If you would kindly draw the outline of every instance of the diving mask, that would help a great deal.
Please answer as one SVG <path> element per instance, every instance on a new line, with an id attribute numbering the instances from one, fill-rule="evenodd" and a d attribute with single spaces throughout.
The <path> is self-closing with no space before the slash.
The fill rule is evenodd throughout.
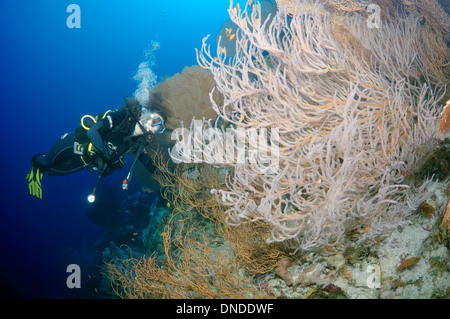
<path id="1" fill-rule="evenodd" d="M 162 116 L 160 114 L 156 113 L 152 113 L 146 110 L 141 116 L 140 122 L 148 132 L 152 132 L 154 134 L 162 134 L 165 132 L 166 128 L 164 124 L 164 120 Z"/>

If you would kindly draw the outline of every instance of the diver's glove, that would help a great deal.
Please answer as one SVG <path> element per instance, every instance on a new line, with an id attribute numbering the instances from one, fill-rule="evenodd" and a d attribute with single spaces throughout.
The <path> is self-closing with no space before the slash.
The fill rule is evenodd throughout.
<path id="1" fill-rule="evenodd" d="M 40 199 L 42 199 L 42 193 L 41 182 L 44 172 L 44 171 L 41 166 L 34 164 L 36 163 L 32 163 L 32 166 L 30 171 L 26 176 L 26 180 L 28 181 L 29 191 L 30 195 L 34 196 Z"/>

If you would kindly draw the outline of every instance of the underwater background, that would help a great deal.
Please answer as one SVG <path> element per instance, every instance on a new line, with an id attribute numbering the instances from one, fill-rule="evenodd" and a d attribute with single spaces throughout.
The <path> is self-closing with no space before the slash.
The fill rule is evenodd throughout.
<path id="1" fill-rule="evenodd" d="M 270 223 L 244 223 L 236 228 L 225 222 L 231 211 L 210 191 L 224 188 L 226 176 L 234 169 L 207 164 L 173 165 L 147 162 L 137 168 L 128 191 L 122 190 L 122 183 L 131 167 L 132 157 L 122 169 L 99 181 L 94 204 L 87 203 L 87 197 L 96 185 L 98 174 L 85 171 L 60 177 L 44 176 L 42 186 L 43 200 L 30 196 L 25 175 L 30 169 L 32 156 L 47 152 L 60 136 L 75 129 L 84 115 L 93 115 L 124 106 L 125 96 L 146 98 L 172 113 L 165 123 L 168 133 L 194 117 L 215 119 L 217 113 L 211 107 L 212 100 L 221 106 L 227 96 L 236 97 L 236 83 L 221 86 L 228 76 L 207 73 L 227 70 L 227 64 L 212 68 L 214 61 L 243 53 L 245 35 L 233 33 L 235 26 L 227 11 L 231 0 L 204 1 L 102 0 L 0 0 L 0 62 L 3 147 L 1 160 L 3 169 L 0 230 L 0 298 L 264 298 L 292 299 L 341 298 L 449 298 L 450 294 L 450 165 L 449 122 L 441 121 L 447 136 L 434 144 L 426 160 L 411 178 L 424 187 L 413 202 L 395 181 L 394 210 L 378 210 L 372 193 L 346 193 L 346 200 L 356 200 L 357 195 L 365 196 L 358 214 L 366 208 L 376 217 L 385 212 L 386 219 L 358 222 L 344 231 L 330 226 L 311 233 L 313 237 L 330 233 L 342 235 L 341 243 L 334 245 L 337 236 L 321 243 L 316 251 L 284 238 L 282 243 L 267 243 L 274 229 Z M 448 0 L 421 0 L 407 1 L 375 0 L 387 18 L 382 33 L 368 32 L 376 39 L 366 43 L 361 20 L 339 21 L 346 11 L 368 13 L 365 0 L 346 1 L 328 0 L 326 10 L 335 18 L 325 36 L 347 46 L 341 53 L 345 71 L 355 71 L 358 63 L 365 60 L 364 56 L 347 65 L 359 45 L 368 45 L 371 59 L 382 46 L 380 58 L 398 56 L 401 61 L 408 59 L 410 51 L 419 55 L 415 61 L 424 73 L 407 68 L 407 83 L 415 93 L 391 89 L 404 80 L 402 66 L 386 64 L 386 70 L 362 67 L 360 77 L 371 75 L 390 97 L 404 97 L 418 103 L 418 112 L 427 112 L 427 107 L 441 111 L 450 95 L 439 91 L 440 82 L 449 86 L 450 9 Z M 297 88 L 317 86 L 334 94 L 324 96 L 337 107 L 324 109 L 329 118 L 338 108 L 335 95 L 353 87 L 348 79 L 309 76 L 308 64 L 292 63 L 298 80 Z M 315 47 L 313 41 L 303 50 L 291 44 L 282 48 L 290 55 L 286 61 L 263 49 L 252 51 L 251 59 L 270 66 L 270 71 L 309 52 Z M 293 181 L 294 188 L 316 189 L 320 196 L 322 188 L 343 190 L 337 183 L 311 177 L 309 182 Z M 261 16 L 252 15 L 250 26 L 256 26 L 277 8 L 274 0 L 261 0 Z M 81 267 L 81 289 L 70 289 L 67 284 L 70 273 L 67 268 L 71 263 Z M 318 209 L 324 203 L 332 207 L 334 198 L 325 197 L 312 209 L 319 225 L 331 211 Z M 286 18 L 292 29 L 296 18 L 306 18 L 298 27 L 313 22 L 322 25 L 317 18 L 310 19 L 308 6 L 302 8 L 306 14 Z M 430 94 L 422 101 L 418 96 L 425 73 L 432 75 Z M 80 8 L 81 28 L 69 28 L 72 4 Z M 249 3 L 250 11 L 260 7 L 251 0 L 239 0 L 230 12 L 232 18 Z M 293 115 L 286 123 L 294 124 L 292 131 L 303 131 L 302 116 Z M 206 59 L 202 39 L 208 35 L 213 54 Z M 164 133 L 160 140 L 150 144 L 145 153 L 149 156 L 155 145 L 167 147 Z M 245 111 L 267 105 L 252 96 Z M 395 116 L 402 115 L 395 103 L 384 103 Z M 301 227 L 303 233 L 295 238 L 308 242 L 308 227 Z M 371 186 L 384 197 L 378 176 Z M 419 29 L 401 37 L 403 25 Z M 302 35 L 313 40 L 318 37 L 313 28 Z M 355 183 L 368 181 L 355 177 L 354 166 L 348 172 Z M 389 223 L 397 216 L 408 217 L 408 222 Z M 220 87 L 219 95 L 208 95 L 214 85 Z M 373 236 L 373 240 L 361 245 L 358 238 Z M 264 185 L 277 188 L 277 181 L 268 179 Z M 277 32 L 276 43 L 290 38 Z M 385 130 L 394 134 L 397 126 L 386 125 Z M 285 158 L 306 159 L 299 152 Z M 396 15 L 403 10 L 411 15 L 403 19 Z M 297 99 L 289 100 L 289 110 L 294 110 Z M 219 34 L 223 40 L 218 51 L 215 44 Z M 233 178 L 237 186 L 244 178 L 238 174 Z M 427 178 L 432 174 L 438 183 L 432 185 Z M 276 0 L 291 6 L 296 0 Z M 306 90 L 305 97 L 315 96 L 314 90 Z M 397 199 L 406 196 L 407 208 Z M 403 146 L 392 145 L 392 149 L 400 152 Z M 435 125 L 437 118 L 430 115 L 428 120 Z M 323 170 L 313 168 L 310 177 Z M 200 50 L 200 66 L 197 61 L 196 49 Z M 369 107 L 362 117 L 375 112 Z M 368 162 L 378 157 L 369 152 Z M 244 203 L 263 203 L 253 198 Z M 156 179 L 165 187 L 159 192 Z M 385 166 L 373 164 L 376 172 Z M 340 178 L 350 185 L 347 174 Z M 309 198 L 302 192 L 299 201 Z M 277 74 L 269 82 L 283 78 Z M 328 60 L 327 54 L 315 61 Z M 439 103 L 433 92 L 440 92 Z M 244 58 L 240 67 L 248 68 Z M 288 213 L 304 214 L 300 209 Z M 415 162 L 414 153 L 407 161 Z M 416 131 L 406 130 L 407 137 Z M 378 230 L 389 229 L 378 236 Z"/>
<path id="2" fill-rule="evenodd" d="M 156 63 L 152 69 L 159 78 L 181 72 L 184 67 L 196 64 L 195 48 L 200 48 L 202 38 L 209 34 L 214 38 L 227 18 L 228 0 L 200 1 L 167 0 L 163 1 L 135 0 L 79 0 L 75 1 L 53 0 L 0 0 L 0 61 L 2 126 L 3 145 L 1 163 L 3 174 L 2 179 L 0 237 L 0 295 L 4 298 L 63 298 L 75 296 L 66 286 L 66 267 L 73 262 L 81 266 L 82 278 L 94 276 L 99 270 L 99 253 L 94 244 L 103 239 L 105 228 L 88 217 L 86 197 L 93 189 L 98 174 L 85 171 L 61 177 L 43 177 L 43 199 L 39 200 L 29 195 L 25 176 L 30 168 L 31 157 L 40 152 L 47 152 L 55 140 L 78 126 L 80 118 L 86 114 L 95 114 L 121 106 L 125 94 L 132 96 L 138 84 L 133 78 L 139 65 L 144 59 L 144 51 L 151 41 L 159 42 L 161 48 L 155 52 Z M 126 167 L 100 182 L 98 193 L 109 193 L 108 204 L 127 196 L 140 196 L 138 183 L 133 179 L 131 188 L 125 195 L 120 182 L 126 177 L 130 163 Z M 66 9 L 73 2 L 81 8 L 81 28 L 67 28 L 66 21 L 69 15 Z M 104 220 L 110 218 L 111 206 L 106 205 L 101 208 Z M 150 204 L 157 200 L 158 195 L 150 195 L 145 198 Z"/>

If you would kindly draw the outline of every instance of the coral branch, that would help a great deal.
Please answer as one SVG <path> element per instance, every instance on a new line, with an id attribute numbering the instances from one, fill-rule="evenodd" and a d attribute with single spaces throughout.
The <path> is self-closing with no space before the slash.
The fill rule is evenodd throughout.
<path id="1" fill-rule="evenodd" d="M 217 201 L 227 206 L 227 222 L 231 225 L 242 225 L 248 222 L 264 221 L 272 226 L 270 242 L 283 242 L 293 249 L 308 250 L 338 245 L 349 232 L 361 234 L 357 242 L 375 238 L 408 222 L 407 218 L 429 195 L 433 188 L 430 179 L 418 186 L 407 177 L 422 164 L 424 157 L 434 145 L 433 138 L 436 132 L 438 95 L 432 83 L 420 83 L 430 78 L 420 59 L 418 21 L 414 16 L 397 17 L 392 21 L 386 21 L 381 29 L 369 28 L 363 16 L 355 14 L 347 19 L 345 27 L 359 44 L 360 51 L 334 38 L 329 16 L 318 1 L 298 3 L 288 18 L 287 9 L 281 5 L 276 15 L 261 22 L 261 9 L 258 3 L 237 11 L 232 2 L 228 13 L 238 29 L 236 33 L 236 55 L 230 59 L 218 44 L 217 54 L 212 54 L 205 38 L 197 59 L 202 67 L 211 71 L 216 83 L 216 89 L 224 96 L 223 104 L 217 104 L 211 99 L 212 106 L 220 117 L 239 129 L 277 129 L 279 133 L 279 165 L 269 171 L 261 159 L 233 165 L 234 173 L 225 186 L 214 190 Z M 259 144 L 249 135 L 249 146 Z M 257 146 L 256 153 L 268 151 Z"/>

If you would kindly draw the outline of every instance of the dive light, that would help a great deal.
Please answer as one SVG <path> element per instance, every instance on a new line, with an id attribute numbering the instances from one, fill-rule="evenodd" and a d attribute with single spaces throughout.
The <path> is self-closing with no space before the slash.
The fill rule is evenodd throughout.
<path id="1" fill-rule="evenodd" d="M 96 189 L 100 179 L 103 176 L 101 176 L 104 170 L 104 168 L 100 173 L 93 190 L 87 197 L 87 201 L 92 204 L 93 203 L 94 203 L 96 199 L 95 194 Z"/>
<path id="2" fill-rule="evenodd" d="M 95 194 L 92 193 L 88 195 L 87 200 L 89 203 L 94 203 L 95 201 Z"/>

